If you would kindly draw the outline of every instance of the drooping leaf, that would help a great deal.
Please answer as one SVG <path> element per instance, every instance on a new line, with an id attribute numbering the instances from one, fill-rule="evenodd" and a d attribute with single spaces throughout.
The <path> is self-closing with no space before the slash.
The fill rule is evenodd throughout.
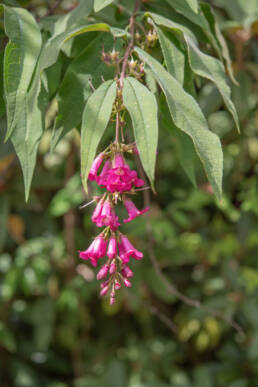
<path id="1" fill-rule="evenodd" d="M 87 193 L 87 180 L 90 168 L 94 158 L 98 144 L 108 124 L 116 96 L 116 82 L 111 80 L 104 83 L 89 97 L 83 113 L 81 133 L 81 168 L 82 180 L 84 187 Z"/>
<path id="2" fill-rule="evenodd" d="M 161 95 L 159 99 L 160 118 L 163 124 L 172 134 L 175 140 L 175 144 L 178 155 L 179 162 L 181 166 L 190 180 L 194 187 L 197 187 L 196 176 L 196 165 L 198 164 L 198 160 L 194 146 L 189 136 L 177 128 L 171 118 L 167 103 L 164 95 Z"/>
<path id="3" fill-rule="evenodd" d="M 190 0 L 166 0 L 166 2 L 178 12 L 187 18 L 194 23 L 205 29 L 207 29 L 207 23 L 204 17 L 199 13 L 198 12 L 198 4 L 196 10 L 196 2 L 194 2 Z"/>
<path id="4" fill-rule="evenodd" d="M 112 0 L 94 0 L 94 11 L 97 12 L 98 12 L 109 5 L 114 1 Z"/>
<path id="5" fill-rule="evenodd" d="M 4 90 L 4 86 L 3 71 L 4 53 L 5 52 L 0 52 L 0 118 L 4 115 L 6 110 L 5 108 L 5 104 L 3 96 Z"/>
<path id="6" fill-rule="evenodd" d="M 183 84 L 184 80 L 185 54 L 180 46 L 180 43 L 176 37 L 167 31 L 163 32 L 161 28 L 156 28 L 158 35 L 158 37 L 161 47 L 165 61 L 168 72 L 181 84 Z"/>
<path id="7" fill-rule="evenodd" d="M 32 76 L 41 48 L 42 40 L 40 31 L 38 25 L 32 15 L 26 9 L 5 6 L 1 5 L 0 8 L 4 7 L 4 14 L 5 30 L 9 40 L 5 50 L 4 67 L 4 83 L 6 103 L 8 126 L 6 137 L 7 140 L 13 131 L 18 122 L 20 113 L 23 108 L 23 102 L 31 80 Z"/>
<path id="8" fill-rule="evenodd" d="M 81 53 L 81 54 L 72 61 L 67 70 L 58 94 L 58 115 L 55 122 L 55 126 L 51 143 L 51 147 L 53 150 L 60 138 L 70 130 L 78 126 L 81 120 L 83 109 L 87 100 L 92 93 L 91 84 L 91 81 L 95 88 L 100 85 L 102 76 L 105 79 L 109 79 L 114 77 L 114 68 L 106 66 L 102 61 L 100 61 L 99 54 L 103 44 L 106 50 L 112 49 L 113 41 L 111 36 L 107 35 L 103 36 L 101 35 L 94 39 Z"/>
<path id="9" fill-rule="evenodd" d="M 231 100 L 231 94 L 230 89 L 227 83 L 225 71 L 222 63 L 217 59 L 209 55 L 203 53 L 197 46 L 192 38 L 188 35 L 187 31 L 169 20 L 163 17 L 153 14 L 149 14 L 153 19 L 154 23 L 170 29 L 178 33 L 184 41 L 188 51 L 189 63 L 191 68 L 194 72 L 200 76 L 204 77 L 214 82 L 218 89 L 221 94 L 226 106 L 230 112 L 235 122 L 236 126 L 239 132 L 239 124 L 237 114 L 234 105 Z M 164 53 L 165 61 L 166 59 L 167 51 L 166 54 Z"/>
<path id="10" fill-rule="evenodd" d="M 186 41 L 187 43 L 189 59 L 190 66 L 195 73 L 212 81 L 217 87 L 223 99 L 225 104 L 232 116 L 235 122 L 236 128 L 240 131 L 238 118 L 236 110 L 234 105 L 231 100 L 231 92 L 229 87 L 226 82 L 225 72 L 222 63 L 217 59 L 203 53 L 199 49 L 189 38 L 185 36 Z"/>
<path id="11" fill-rule="evenodd" d="M 23 102 L 23 109 L 18 116 L 19 120 L 11 136 L 11 140 L 21 164 L 23 173 L 25 190 L 25 195 L 26 201 L 28 200 L 31 183 L 35 166 L 38 147 L 43 131 L 43 115 L 47 105 L 46 90 L 42 87 L 40 94 L 37 100 L 34 100 L 30 93 L 25 98 Z"/>
<path id="12" fill-rule="evenodd" d="M 127 77 L 124 82 L 123 95 L 123 102 L 128 111 L 132 119 L 136 143 L 140 156 L 143 167 L 151 183 L 152 187 L 154 187 L 154 178 L 156 155 L 158 139 L 158 126 L 157 113 L 158 111 L 155 97 L 147 88 L 134 78 L 130 77 Z"/>
<path id="13" fill-rule="evenodd" d="M 147 63 L 151 68 L 165 95 L 174 124 L 180 129 L 190 136 L 194 144 L 197 153 L 202 163 L 207 174 L 208 179 L 212 186 L 215 194 L 219 198 L 221 197 L 222 187 L 223 157 L 220 140 L 217 135 L 208 130 L 208 125 L 206 120 L 197 103 L 191 95 L 185 92 L 181 85 L 168 73 L 160 63 L 148 54 L 139 48 L 135 48 L 135 51 L 143 61 Z"/>
<path id="14" fill-rule="evenodd" d="M 232 82 L 238 85 L 236 79 L 235 79 L 232 67 L 232 62 L 230 56 L 228 47 L 223 35 L 216 20 L 214 13 L 211 7 L 208 3 L 201 3 L 200 6 L 203 13 L 206 19 L 209 24 L 211 31 L 215 37 L 218 43 L 220 50 L 216 50 L 218 54 L 219 53 L 221 52 L 222 57 L 225 61 L 227 70 Z"/>
<path id="15" fill-rule="evenodd" d="M 71 29 L 74 25 L 79 23 L 81 21 L 85 21 L 91 12 L 93 7 L 93 1 L 95 0 L 89 0 L 85 1 L 85 0 L 79 3 L 77 7 L 76 7 L 70 12 L 69 12 L 65 15 L 59 16 L 57 20 L 54 25 L 53 31 L 51 35 L 54 36 L 60 35 L 62 33 Z"/>

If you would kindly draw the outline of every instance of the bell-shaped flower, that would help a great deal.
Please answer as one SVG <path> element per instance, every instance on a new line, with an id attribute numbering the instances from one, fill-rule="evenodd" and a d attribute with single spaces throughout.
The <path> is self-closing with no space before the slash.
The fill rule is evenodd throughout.
<path id="1" fill-rule="evenodd" d="M 141 215 L 145 213 L 149 210 L 149 207 L 144 208 L 146 209 L 141 210 L 137 209 L 137 208 L 131 200 L 127 198 L 125 198 L 124 203 L 125 206 L 129 217 L 126 219 L 124 219 L 125 224 L 126 223 L 131 221 L 136 217 Z"/>

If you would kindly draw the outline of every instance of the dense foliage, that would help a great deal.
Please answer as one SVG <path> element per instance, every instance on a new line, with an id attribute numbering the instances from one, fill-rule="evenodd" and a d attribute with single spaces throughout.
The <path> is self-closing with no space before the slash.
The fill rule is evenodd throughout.
<path id="1" fill-rule="evenodd" d="M 134 267 L 133 287 L 129 291 L 123 290 L 112 307 L 105 298 L 100 300 L 94 270 L 77 257 L 77 250 L 82 249 L 95 232 L 90 220 L 91 209 L 77 209 L 87 198 L 81 186 L 80 167 L 80 136 L 74 128 L 80 129 L 83 110 L 93 89 L 115 76 L 115 69 L 100 60 L 102 51 L 123 50 L 123 42 L 128 40 L 128 19 L 134 8 L 134 1 L 94 1 L 95 10 L 91 10 L 92 1 L 71 2 L 21 1 L 22 8 L 17 8 L 18 2 L 7 0 L 0 21 L 1 46 L 0 61 L 4 61 L 4 49 L 8 45 L 14 60 L 17 52 L 7 38 L 20 33 L 15 30 L 17 14 L 13 14 L 14 7 L 24 17 L 25 8 L 30 12 L 26 20 L 31 28 L 23 43 L 33 35 L 35 44 L 27 54 L 26 69 L 19 74 L 20 68 L 10 55 L 10 94 L 3 98 L 4 83 L 2 71 L 0 75 L 0 120 L 1 124 L 0 165 L 0 273 L 0 379 L 2 387 L 110 387 L 207 387 L 255 387 L 258 379 L 258 266 L 257 262 L 258 192 L 257 171 L 258 149 L 258 46 L 257 41 L 258 7 L 257 0 L 236 0 L 233 4 L 227 0 L 215 0 L 198 4 L 195 0 L 142 0 L 142 13 L 137 20 L 149 32 L 148 49 L 136 48 L 134 56 L 147 62 L 145 82 L 159 102 L 159 141 L 155 187 L 157 194 L 151 194 L 152 207 L 149 216 L 150 223 L 140 217 L 135 223 L 122 226 L 130 238 L 144 253 L 144 259 Z M 66 41 L 67 31 L 74 34 L 85 27 L 85 19 L 89 25 L 112 33 L 91 31 Z M 22 165 L 27 198 L 35 163 L 36 167 L 28 203 L 24 203 L 24 187 L 16 152 Z M 113 137 L 113 121 L 100 142 L 108 145 Z M 224 155 L 223 200 L 216 200 L 212 192 L 221 197 L 222 158 L 220 140 Z M 232 103 L 222 61 L 225 65 L 232 93 Z M 223 33 L 233 61 L 232 66 L 219 25 Z M 188 114 L 188 122 L 177 112 L 185 110 Z M 99 194 L 95 186 L 89 185 L 90 194 Z M 4 27 L 4 12 L 12 27 Z M 202 306 L 190 306 L 193 300 L 200 300 Z M 218 24 L 216 23 L 208 3 L 212 5 Z M 41 38 L 44 43 L 43 51 L 37 43 Z M 4 143 L 6 130 L 11 141 Z M 54 46 L 50 45 L 51 37 L 56 37 Z M 239 115 L 240 135 L 236 130 Z M 211 131 L 206 135 L 206 120 Z M 133 139 L 129 124 L 128 137 Z M 38 23 L 30 21 L 33 14 Z M 138 197 L 138 207 L 144 205 Z M 150 164 L 143 162 L 146 171 Z M 189 4 L 182 11 L 181 4 Z M 202 164 L 208 176 L 207 183 Z M 167 73 L 159 63 L 165 64 Z M 27 137 L 20 137 L 25 130 Z"/>

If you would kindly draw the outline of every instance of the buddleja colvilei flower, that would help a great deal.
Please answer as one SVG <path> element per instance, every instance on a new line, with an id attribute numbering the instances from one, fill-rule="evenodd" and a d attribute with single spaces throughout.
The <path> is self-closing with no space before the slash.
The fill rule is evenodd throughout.
<path id="1" fill-rule="evenodd" d="M 145 182 L 139 178 L 136 170 L 131 170 L 124 158 L 124 153 L 137 153 L 135 145 L 116 144 L 111 145 L 106 151 L 99 154 L 95 159 L 91 167 L 88 178 L 89 180 L 94 181 L 105 190 L 102 196 L 96 198 L 96 205 L 91 218 L 97 227 L 105 227 L 102 231 L 93 241 L 90 245 L 87 250 L 79 252 L 80 258 L 90 261 L 95 268 L 106 255 L 107 259 L 101 265 L 100 269 L 97 274 L 97 279 L 102 281 L 100 295 L 103 296 L 109 294 L 111 305 L 115 302 L 116 291 L 120 290 L 122 286 L 128 287 L 132 286 L 130 279 L 134 275 L 129 266 L 131 259 L 139 260 L 143 258 L 143 253 L 137 250 L 132 244 L 126 236 L 119 231 L 120 223 L 115 211 L 115 207 L 119 201 L 122 201 L 128 213 L 128 218 L 122 221 L 126 223 L 147 212 L 149 208 L 139 210 L 128 196 L 135 194 L 136 190 L 144 186 Z"/>

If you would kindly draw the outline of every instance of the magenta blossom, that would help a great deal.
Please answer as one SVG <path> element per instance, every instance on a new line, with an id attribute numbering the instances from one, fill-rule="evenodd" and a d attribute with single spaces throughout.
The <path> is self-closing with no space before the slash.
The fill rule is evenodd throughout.
<path id="1" fill-rule="evenodd" d="M 119 245 L 119 249 L 120 257 L 125 265 L 127 262 L 128 264 L 130 257 L 134 258 L 138 260 L 143 258 L 143 253 L 134 248 L 134 247 L 128 239 L 127 237 L 121 234 L 120 239 L 121 237 L 121 242 Z"/>
<path id="2" fill-rule="evenodd" d="M 122 277 L 128 278 L 132 278 L 134 275 L 133 271 L 127 266 L 126 265 L 122 268 L 121 273 L 124 276 Z"/>
<path id="3" fill-rule="evenodd" d="M 128 213 L 129 218 L 122 220 L 127 223 L 128 222 L 132 221 L 135 217 L 139 216 L 145 213 L 149 210 L 149 207 L 144 208 L 146 209 L 141 210 L 137 209 L 137 208 L 131 200 L 125 197 L 124 204 Z"/>
<path id="4" fill-rule="evenodd" d="M 87 250 L 79 252 L 80 258 L 85 259 L 85 260 L 90 259 L 92 265 L 96 267 L 98 259 L 104 257 L 104 256 L 106 252 L 107 243 L 104 238 L 102 234 L 100 234 L 100 235 L 96 237 L 92 243 L 90 245 Z"/>
<path id="5" fill-rule="evenodd" d="M 88 179 L 93 181 L 96 180 L 98 170 L 103 160 L 104 156 L 104 152 L 102 152 L 96 157 L 92 164 L 88 177 Z"/>
<path id="6" fill-rule="evenodd" d="M 107 183 L 108 173 L 109 171 L 112 167 L 111 161 L 109 160 L 108 159 L 105 163 L 103 168 L 100 174 L 96 179 L 97 183 L 101 186 L 105 186 Z"/>
<path id="7" fill-rule="evenodd" d="M 102 185 L 104 185 L 108 191 L 113 192 L 111 193 L 117 192 L 121 192 L 130 191 L 133 186 L 140 187 L 144 185 L 144 181 L 138 178 L 136 171 L 130 169 L 128 165 L 126 164 L 122 155 L 117 153 L 115 156 L 113 168 L 109 169 L 107 174 L 106 183 Z"/>
<path id="8" fill-rule="evenodd" d="M 109 200 L 105 200 L 103 204 L 99 202 L 93 214 L 92 219 L 93 222 L 96 223 L 97 227 L 110 226 L 111 230 L 116 230 L 120 225 L 118 221 L 118 216 L 116 216 L 114 209 L 110 201 Z"/>
<path id="9" fill-rule="evenodd" d="M 113 236 L 112 235 L 109 241 L 108 249 L 107 250 L 107 254 L 108 258 L 112 259 L 115 258 L 116 258 L 117 254 L 117 247 L 116 238 Z"/>

